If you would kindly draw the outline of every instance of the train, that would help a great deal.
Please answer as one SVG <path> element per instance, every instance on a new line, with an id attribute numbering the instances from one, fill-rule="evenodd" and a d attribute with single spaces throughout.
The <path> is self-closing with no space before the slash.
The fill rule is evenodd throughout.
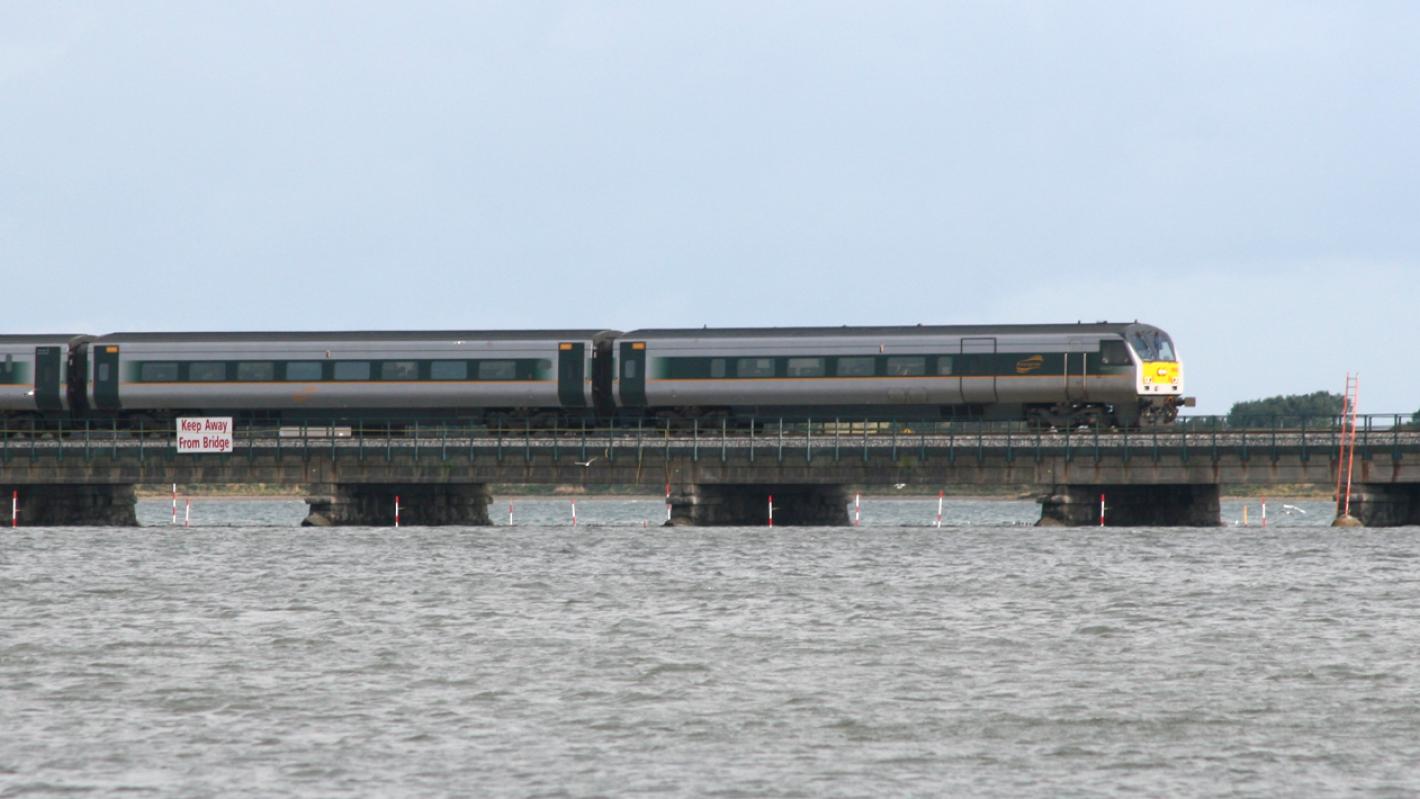
<path id="1" fill-rule="evenodd" d="M 0 424 L 7 430 L 62 429 L 87 424 L 163 429 L 182 416 L 231 416 L 242 422 L 308 423 L 403 417 L 448 417 L 531 427 L 622 420 L 736 422 L 756 418 L 939 420 L 1019 420 L 1037 427 L 1100 426 L 1135 428 L 1169 424 L 1192 399 L 1184 396 L 1182 361 L 1170 335 L 1152 324 L 1099 323 L 957 326 L 807 327 L 449 331 L 113 333 L 109 334 L 0 335 Z"/>

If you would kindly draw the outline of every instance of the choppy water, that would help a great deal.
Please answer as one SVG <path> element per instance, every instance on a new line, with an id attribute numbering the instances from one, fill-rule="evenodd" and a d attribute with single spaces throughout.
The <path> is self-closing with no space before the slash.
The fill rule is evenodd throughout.
<path id="1" fill-rule="evenodd" d="M 1420 792 L 1420 529 L 1330 530 L 1325 503 L 1297 503 L 1311 513 L 1274 514 L 1271 528 L 1033 530 L 1038 508 L 1029 502 L 948 501 L 945 528 L 934 529 L 935 499 L 865 502 L 863 528 L 658 529 L 660 502 L 580 501 L 575 529 L 565 500 L 518 501 L 513 528 L 300 529 L 301 502 L 195 503 L 192 529 L 171 528 L 167 502 L 141 503 L 146 529 L 23 529 L 0 533 L 0 796 L 715 796 L 730 797 L 1327 795 L 1412 796 Z M 1241 503 L 1226 503 L 1224 517 L 1241 518 Z"/>

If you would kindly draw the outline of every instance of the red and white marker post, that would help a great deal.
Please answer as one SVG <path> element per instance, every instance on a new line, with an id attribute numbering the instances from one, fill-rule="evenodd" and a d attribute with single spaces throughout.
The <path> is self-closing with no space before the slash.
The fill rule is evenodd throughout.
<path id="1" fill-rule="evenodd" d="M 773 495 L 769 495 L 768 500 L 768 526 L 772 528 L 774 524 L 773 515 L 774 510 Z"/>
<path id="2" fill-rule="evenodd" d="M 935 523 L 935 527 L 940 528 L 942 525 L 944 498 L 944 490 L 939 490 L 939 499 Z"/>
<path id="3" fill-rule="evenodd" d="M 1264 529 L 1268 527 L 1267 507 L 1267 500 L 1264 496 L 1261 501 L 1261 525 Z"/>
<path id="4" fill-rule="evenodd" d="M 185 499 L 184 528 L 190 528 L 191 506 L 191 502 L 190 497 Z"/>
<path id="5" fill-rule="evenodd" d="M 577 526 L 576 502 L 574 498 L 571 502 L 571 523 L 573 527 Z"/>
<path id="6" fill-rule="evenodd" d="M 670 483 L 668 481 L 665 486 L 666 516 L 666 523 L 670 524 L 672 520 L 671 489 Z"/>
<path id="7" fill-rule="evenodd" d="M 400 496 L 396 494 L 394 502 L 394 525 L 397 529 L 400 525 L 400 513 L 401 509 L 400 500 Z"/>
<path id="8" fill-rule="evenodd" d="M 861 493 L 855 493 L 854 514 L 854 526 L 860 526 L 861 516 Z"/>
<path id="9" fill-rule="evenodd" d="M 1106 500 L 1106 495 L 1102 493 L 1100 496 L 1100 505 L 1099 526 L 1104 528 L 1105 524 Z"/>
<path id="10" fill-rule="evenodd" d="M 18 517 L 19 513 L 18 502 L 18 489 L 12 491 L 12 507 L 11 524 L 12 528 L 16 528 L 18 525 Z"/>
<path id="11" fill-rule="evenodd" d="M 511 526 L 514 524 L 514 507 L 512 502 L 510 501 L 508 505 L 508 525 Z"/>
<path id="12" fill-rule="evenodd" d="M 177 504 L 178 496 L 176 483 L 172 483 L 172 512 L 171 523 L 176 526 L 177 523 Z"/>

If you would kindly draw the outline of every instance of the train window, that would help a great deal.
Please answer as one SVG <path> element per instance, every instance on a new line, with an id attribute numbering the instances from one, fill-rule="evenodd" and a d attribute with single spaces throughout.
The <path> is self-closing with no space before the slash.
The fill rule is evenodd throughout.
<path id="1" fill-rule="evenodd" d="M 393 380 L 404 381 L 417 380 L 418 376 L 417 361 L 408 361 L 386 361 L 381 364 L 380 374 L 382 380 Z"/>
<path id="2" fill-rule="evenodd" d="M 922 376 L 926 373 L 924 356 L 892 356 L 887 359 L 887 374 L 891 376 Z"/>
<path id="3" fill-rule="evenodd" d="M 726 377 L 726 359 L 722 358 L 715 358 L 710 360 L 710 378 L 722 378 Z"/>
<path id="4" fill-rule="evenodd" d="M 1105 340 L 1100 343 L 1101 364 L 1107 366 L 1126 366 L 1132 364 L 1123 340 Z"/>
<path id="5" fill-rule="evenodd" d="M 12 374 L 14 370 L 14 354 L 6 353 L 3 366 L 3 370 L 7 376 Z"/>
<path id="6" fill-rule="evenodd" d="M 466 380 L 468 376 L 468 367 L 466 361 L 432 361 L 431 366 L 431 380 Z"/>
<path id="7" fill-rule="evenodd" d="M 1171 341 L 1166 337 L 1156 334 L 1155 341 L 1158 353 L 1158 359 L 1164 361 L 1175 361 L 1176 357 L 1172 349 Z"/>
<path id="8" fill-rule="evenodd" d="M 239 362 L 237 366 L 237 381 L 270 381 L 274 380 L 275 371 L 274 362 Z"/>
<path id="9" fill-rule="evenodd" d="M 1132 343 L 1136 352 L 1142 360 L 1155 360 L 1156 353 L 1148 337 L 1142 332 L 1135 332 Z"/>
<path id="10" fill-rule="evenodd" d="M 226 364 L 222 362 L 194 362 L 189 365 L 189 380 L 197 382 L 213 382 L 226 380 Z"/>
<path id="11" fill-rule="evenodd" d="M 339 361 L 334 364 L 334 380 L 369 380 L 371 373 L 371 364 L 367 361 Z"/>
<path id="12" fill-rule="evenodd" d="M 947 355 L 937 357 L 937 368 L 936 373 L 940 376 L 949 376 L 954 374 L 954 360 L 953 356 Z"/>
<path id="13" fill-rule="evenodd" d="M 516 365 L 514 361 L 508 360 L 499 360 L 495 361 L 483 361 L 478 364 L 478 380 L 511 380 L 516 379 Z"/>
<path id="14" fill-rule="evenodd" d="M 871 355 L 861 357 L 841 357 L 837 359 L 837 375 L 841 377 L 856 377 L 873 376 L 875 372 L 875 360 Z"/>
<path id="15" fill-rule="evenodd" d="M 97 381 L 100 382 L 106 382 L 110 380 L 110 364 L 106 363 L 98 364 Z"/>
<path id="16" fill-rule="evenodd" d="M 637 361 L 633 360 L 628 360 L 624 362 L 623 377 L 629 379 L 635 379 L 637 376 Z"/>
<path id="17" fill-rule="evenodd" d="M 322 377 L 321 363 L 313 361 L 304 361 L 302 362 L 288 362 L 286 366 L 285 379 L 289 381 L 319 381 Z"/>
<path id="18" fill-rule="evenodd" d="M 789 377 L 819 377 L 825 375 L 825 359 L 821 357 L 804 357 L 800 358 L 788 358 L 787 373 Z"/>
<path id="19" fill-rule="evenodd" d="M 739 358 L 737 362 L 737 376 L 743 378 L 756 378 L 773 377 L 775 373 L 774 358 Z"/>
<path id="20" fill-rule="evenodd" d="M 178 378 L 178 365 L 174 362 L 145 362 L 140 365 L 139 378 L 140 382 L 175 382 Z"/>

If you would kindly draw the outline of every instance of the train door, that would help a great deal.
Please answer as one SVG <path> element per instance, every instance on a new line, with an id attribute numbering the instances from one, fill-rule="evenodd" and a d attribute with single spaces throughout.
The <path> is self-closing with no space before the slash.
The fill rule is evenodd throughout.
<path id="1" fill-rule="evenodd" d="M 961 389 L 964 402 L 970 404 L 991 404 L 997 401 L 995 358 L 998 343 L 994 337 L 962 338 L 962 372 Z"/>
<path id="2" fill-rule="evenodd" d="M 55 411 L 63 409 L 63 400 L 61 386 L 61 378 L 63 366 L 63 349 L 59 347 L 36 347 L 35 354 L 34 387 L 36 408 L 41 411 Z"/>
<path id="3" fill-rule="evenodd" d="M 620 342 L 620 350 L 618 382 L 620 403 L 625 407 L 643 407 L 647 406 L 646 387 L 646 361 L 645 342 Z"/>
<path id="4" fill-rule="evenodd" d="M 112 345 L 100 345 L 93 347 L 94 371 L 93 381 L 95 406 L 98 410 L 116 410 L 120 409 L 119 396 L 119 347 Z"/>
<path id="5" fill-rule="evenodd" d="M 577 342 L 563 342 L 559 344 L 558 375 L 558 395 L 560 405 L 565 408 L 582 408 L 587 406 L 585 386 L 586 344 Z"/>
<path id="6" fill-rule="evenodd" d="M 940 388 L 936 389 L 939 397 L 938 401 L 950 405 L 963 404 L 962 383 L 961 377 L 963 365 L 959 340 L 942 348 L 942 354 L 937 356 L 935 374 L 940 380 Z"/>
<path id="7" fill-rule="evenodd" d="M 1089 400 L 1089 384 L 1087 368 L 1088 351 L 1092 342 L 1082 338 L 1072 338 L 1068 340 L 1065 358 L 1065 383 L 1067 400 L 1074 402 L 1084 402 Z"/>

